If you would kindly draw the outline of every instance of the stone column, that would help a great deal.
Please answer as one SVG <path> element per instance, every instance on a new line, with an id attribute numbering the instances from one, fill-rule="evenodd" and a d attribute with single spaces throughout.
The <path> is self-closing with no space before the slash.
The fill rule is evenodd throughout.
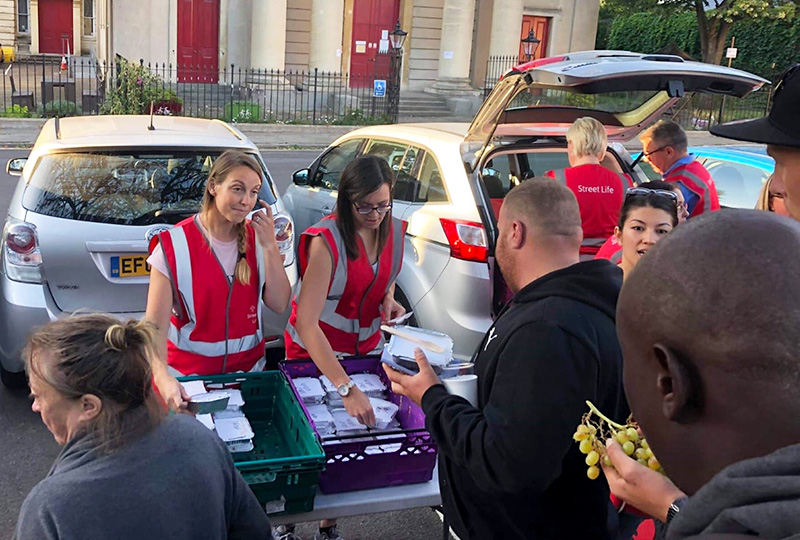
<path id="1" fill-rule="evenodd" d="M 318 68 L 320 71 L 341 72 L 341 64 L 342 36 L 344 20 L 344 0 L 312 0 L 311 15 L 311 26 L 309 60 L 308 69 L 313 72 L 314 68 Z"/>
<path id="2" fill-rule="evenodd" d="M 257 69 L 267 69 L 284 70 L 285 64 L 287 0 L 254 0 L 252 9 L 250 51 L 251 61 L 251 67 Z"/>
<path id="3" fill-rule="evenodd" d="M 520 45 L 520 33 L 522 25 L 523 9 L 523 0 L 495 0 L 493 9 L 489 50 L 489 56 L 518 56 Z"/>
<path id="4" fill-rule="evenodd" d="M 31 39 L 31 43 L 30 50 L 31 54 L 35 55 L 39 54 L 39 32 L 38 9 L 38 0 L 30 0 L 29 5 L 29 27 Z"/>
<path id="5" fill-rule="evenodd" d="M 251 32 L 252 4 L 250 0 L 227 0 L 228 4 L 227 21 L 227 48 L 226 69 L 230 67 L 230 63 L 234 65 L 236 70 L 249 68 L 252 64 L 250 55 L 251 49 Z"/>
<path id="6" fill-rule="evenodd" d="M 452 96 L 465 95 L 472 95 L 478 92 L 470 86 L 470 67 L 475 9 L 475 0 L 445 0 L 444 4 L 438 63 L 438 73 L 437 82 L 426 91 Z"/>

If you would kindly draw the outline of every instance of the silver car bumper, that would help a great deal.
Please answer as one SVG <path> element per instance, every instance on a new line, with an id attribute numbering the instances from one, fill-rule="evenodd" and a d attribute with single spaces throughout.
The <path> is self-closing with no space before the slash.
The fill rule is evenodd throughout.
<path id="1" fill-rule="evenodd" d="M 21 352 L 32 329 L 47 323 L 51 320 L 51 314 L 48 309 L 43 285 L 17 282 L 9 280 L 5 274 L 0 272 L 0 277 L 2 281 L 2 298 L 0 298 L 0 362 L 5 370 L 12 372 L 20 372 L 24 370 L 24 363 L 21 356 Z"/>
<path id="2" fill-rule="evenodd" d="M 447 334 L 454 339 L 454 357 L 463 361 L 470 358 L 492 323 L 490 309 L 492 295 L 488 264 L 451 258 L 435 285 L 417 304 L 414 309 L 421 327 L 433 329 Z"/>

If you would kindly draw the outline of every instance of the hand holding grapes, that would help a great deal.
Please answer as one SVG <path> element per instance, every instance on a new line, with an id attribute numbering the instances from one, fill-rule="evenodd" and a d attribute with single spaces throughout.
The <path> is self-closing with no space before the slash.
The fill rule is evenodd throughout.
<path id="1" fill-rule="evenodd" d="M 609 438 L 607 446 L 607 455 L 611 465 L 602 464 L 602 468 L 612 494 L 639 510 L 664 522 L 666 521 L 667 511 L 671 503 L 677 499 L 686 495 L 679 489 L 664 475 L 628 456 L 619 443 Z"/>

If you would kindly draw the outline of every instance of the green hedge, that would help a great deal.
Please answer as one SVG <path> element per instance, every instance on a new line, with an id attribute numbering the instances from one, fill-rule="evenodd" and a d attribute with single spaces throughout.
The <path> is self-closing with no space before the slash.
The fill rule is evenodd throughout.
<path id="1" fill-rule="evenodd" d="M 728 42 L 735 35 L 738 58 L 733 61 L 733 67 L 756 73 L 770 80 L 800 57 L 800 17 L 795 17 L 793 21 L 748 20 L 735 22 L 728 36 Z M 627 50 L 646 53 L 654 52 L 673 43 L 697 59 L 701 58 L 700 36 L 696 18 L 693 13 L 681 13 L 668 17 L 652 13 L 636 13 L 629 16 L 617 17 L 613 20 L 605 43 L 598 42 L 598 47 Z M 773 61 L 776 65 L 774 73 L 772 67 Z"/>

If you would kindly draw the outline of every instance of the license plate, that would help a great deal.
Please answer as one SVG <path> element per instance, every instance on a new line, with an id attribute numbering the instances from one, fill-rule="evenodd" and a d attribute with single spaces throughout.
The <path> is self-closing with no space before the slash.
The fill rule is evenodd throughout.
<path id="1" fill-rule="evenodd" d="M 150 265 L 146 263 L 147 255 L 131 255 L 127 256 L 112 256 L 110 259 L 110 275 L 114 278 L 122 278 L 142 276 L 147 276 L 150 272 Z"/>

